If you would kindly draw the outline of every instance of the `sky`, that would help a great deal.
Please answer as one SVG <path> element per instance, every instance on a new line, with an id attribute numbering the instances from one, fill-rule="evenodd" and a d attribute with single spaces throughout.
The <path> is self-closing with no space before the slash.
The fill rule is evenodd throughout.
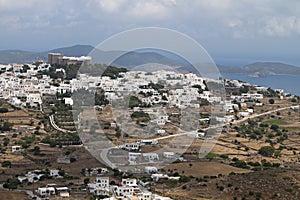
<path id="1" fill-rule="evenodd" d="M 110 36 L 129 29 L 153 26 L 172 29 L 188 35 L 201 44 L 218 64 L 229 65 L 243 65 L 258 61 L 264 61 L 283 62 L 300 66 L 300 0 L 294 0 L 165 0 L 45 0 L 0 0 L 0 50 L 15 49 L 34 51 L 41 51 L 79 44 L 89 44 L 95 46 Z"/>

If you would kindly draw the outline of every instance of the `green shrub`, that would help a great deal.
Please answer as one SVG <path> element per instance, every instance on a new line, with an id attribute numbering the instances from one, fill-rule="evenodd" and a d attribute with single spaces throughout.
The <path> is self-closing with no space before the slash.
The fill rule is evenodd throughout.
<path id="1" fill-rule="evenodd" d="M 9 167 L 10 169 L 11 165 L 11 162 L 9 161 L 3 161 L 2 163 L 2 167 Z"/>

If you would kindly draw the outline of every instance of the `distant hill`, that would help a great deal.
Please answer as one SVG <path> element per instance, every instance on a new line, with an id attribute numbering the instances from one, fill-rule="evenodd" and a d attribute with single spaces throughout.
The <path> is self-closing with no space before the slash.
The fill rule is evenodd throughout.
<path id="1" fill-rule="evenodd" d="M 59 53 L 63 54 L 67 56 L 85 56 L 89 54 L 94 48 L 93 46 L 89 45 L 73 45 L 75 46 L 60 48 L 51 50 L 47 52 L 45 52 L 46 54 L 49 53 Z"/>
<path id="2" fill-rule="evenodd" d="M 295 66 L 282 63 L 272 62 L 258 62 L 251 64 L 240 67 L 219 66 L 220 73 L 235 74 L 243 74 L 253 76 L 277 75 L 300 75 L 300 67 Z"/>
<path id="3" fill-rule="evenodd" d="M 32 63 L 33 61 L 40 60 L 47 60 L 47 54 L 50 52 L 61 53 L 65 55 L 71 56 L 77 56 L 88 55 L 94 48 L 93 46 L 87 45 L 74 45 L 74 46 L 62 48 L 54 49 L 49 51 L 43 52 L 33 52 L 17 50 L 4 50 L 0 51 L 0 64 L 19 63 Z"/>
<path id="4" fill-rule="evenodd" d="M 164 65 L 175 66 L 181 65 L 185 64 L 174 60 L 155 52 L 128 52 L 130 53 L 126 53 L 117 59 L 113 62 L 114 65 L 126 67 L 130 69 L 136 66 L 142 65 L 150 63 L 156 63 Z"/>
<path id="5" fill-rule="evenodd" d="M 103 51 L 96 49 L 90 45 L 75 45 L 73 46 L 55 49 L 44 52 L 32 52 L 16 50 L 4 50 L 0 51 L 0 64 L 17 63 L 31 63 L 37 60 L 47 60 L 47 54 L 50 52 L 61 53 L 68 56 L 79 56 L 91 54 L 94 63 L 109 63 L 114 60 L 111 64 L 117 66 L 124 67 L 131 69 L 136 66 L 143 65 L 151 63 L 158 63 L 162 65 L 176 66 L 180 66 L 180 68 L 176 68 L 177 70 L 182 71 L 187 71 L 196 72 L 192 65 L 185 60 L 180 58 L 173 55 L 169 55 L 163 52 L 129 52 L 129 53 L 118 51 Z M 218 66 L 221 73 L 230 74 L 243 74 L 253 76 L 276 75 L 300 75 L 300 67 L 298 67 L 282 63 L 268 62 L 257 62 L 252 64 L 241 67 L 225 66 Z M 118 58 L 116 57 L 121 56 Z"/>
<path id="6" fill-rule="evenodd" d="M 17 63 L 32 63 L 32 61 L 37 60 L 44 60 L 47 58 L 46 53 L 41 53 L 31 52 L 16 50 L 3 50 L 1 51 L 0 52 L 0 64 Z"/>
<path id="7" fill-rule="evenodd" d="M 117 51 L 111 51 L 107 52 L 96 49 L 92 46 L 88 45 L 75 45 L 73 46 L 55 49 L 44 52 L 32 52 L 16 50 L 4 50 L 0 51 L 0 64 L 17 63 L 31 63 L 37 60 L 47 60 L 47 53 L 60 53 L 67 56 L 81 56 L 90 54 L 92 52 L 91 57 L 92 55 L 94 63 L 100 63 L 104 61 L 109 61 L 114 60 L 113 65 L 120 66 L 129 68 L 133 68 L 134 66 L 141 65 L 149 63 L 158 63 L 166 65 L 170 65 L 172 66 L 178 64 L 178 62 L 169 58 L 158 53 L 152 52 L 129 52 L 129 53 Z M 117 56 L 122 55 L 117 59 L 113 59 Z"/>

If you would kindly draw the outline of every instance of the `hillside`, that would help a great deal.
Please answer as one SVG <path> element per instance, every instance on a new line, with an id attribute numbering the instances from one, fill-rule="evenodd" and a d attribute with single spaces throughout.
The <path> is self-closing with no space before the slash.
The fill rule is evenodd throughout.
<path id="1" fill-rule="evenodd" d="M 93 46 L 89 45 L 75 45 L 73 46 L 67 47 L 55 49 L 51 50 L 47 52 L 44 53 L 48 54 L 46 53 L 51 52 L 59 53 L 63 54 L 67 56 L 84 56 L 89 54 L 94 48 Z"/>
<path id="2" fill-rule="evenodd" d="M 32 63 L 32 61 L 37 60 L 41 60 L 39 59 L 45 60 L 47 57 L 47 53 L 41 53 L 31 52 L 16 50 L 3 50 L 1 51 L 0 52 L 0 64 L 17 63 Z"/>
<path id="3" fill-rule="evenodd" d="M 33 61 L 40 60 L 47 60 L 47 54 L 50 52 L 61 53 L 65 55 L 80 56 L 89 54 L 89 52 L 93 50 L 94 47 L 93 47 L 89 45 L 74 45 L 74 46 L 55 49 L 44 52 L 33 52 L 17 50 L 4 50 L 0 51 L 0 64 L 17 63 L 32 63 Z"/>
<path id="4" fill-rule="evenodd" d="M 116 66 L 121 66 L 129 68 L 132 68 L 136 66 L 152 63 L 156 63 L 164 65 L 175 66 L 177 66 L 183 63 L 180 63 L 167 57 L 155 52 L 130 52 L 128 53 L 127 53 L 118 58 L 113 64 L 118 65 Z"/>
<path id="5" fill-rule="evenodd" d="M 251 64 L 240 67 L 219 66 L 220 73 L 233 74 L 238 74 L 253 75 L 257 76 L 272 75 L 300 75 L 300 67 L 298 67 L 282 63 L 268 62 L 258 62 Z"/>

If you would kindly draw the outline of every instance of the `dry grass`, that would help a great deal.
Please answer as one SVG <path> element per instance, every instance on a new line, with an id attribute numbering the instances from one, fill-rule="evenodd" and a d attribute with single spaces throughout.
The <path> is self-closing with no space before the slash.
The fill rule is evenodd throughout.
<path id="1" fill-rule="evenodd" d="M 169 165 L 164 168 L 166 170 L 173 170 L 173 173 L 177 172 L 184 175 L 189 176 L 199 177 L 208 176 L 216 176 L 220 174 L 227 175 L 231 173 L 231 172 L 240 173 L 248 173 L 252 171 L 250 170 L 237 168 L 232 166 L 213 161 L 209 162 L 204 162 L 198 161 L 196 162 L 192 162 L 174 163 Z"/>
<path id="2" fill-rule="evenodd" d="M 25 192 L 10 191 L 0 189 L 0 199 L 5 200 L 27 200 L 32 199 L 28 197 Z"/>

